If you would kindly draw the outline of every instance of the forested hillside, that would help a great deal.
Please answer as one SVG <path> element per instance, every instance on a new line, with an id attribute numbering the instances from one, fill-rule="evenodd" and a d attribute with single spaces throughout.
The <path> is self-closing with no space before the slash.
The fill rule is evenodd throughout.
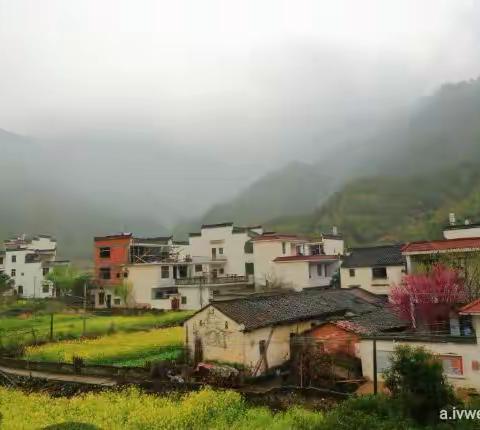
<path id="1" fill-rule="evenodd" d="M 297 177 L 288 175 L 288 170 L 276 172 L 276 176 L 285 179 L 288 184 L 269 182 L 266 188 L 262 182 L 254 184 L 230 203 L 208 213 L 203 221 L 210 221 L 216 214 L 241 223 L 263 223 L 271 228 L 283 231 L 309 233 L 329 229 L 335 224 L 345 232 L 351 243 L 356 244 L 437 237 L 450 211 L 457 211 L 459 216 L 480 217 L 480 120 L 480 79 L 474 81 L 445 85 L 430 97 L 421 100 L 408 118 L 402 117 L 392 123 L 373 138 L 353 144 L 334 154 L 335 158 L 301 169 L 308 174 Z M 317 205 L 315 210 L 305 210 L 300 215 L 298 208 L 306 207 L 305 200 Z M 264 209 L 258 214 L 256 207 L 259 203 Z M 283 213 L 278 209 L 287 206 Z"/>

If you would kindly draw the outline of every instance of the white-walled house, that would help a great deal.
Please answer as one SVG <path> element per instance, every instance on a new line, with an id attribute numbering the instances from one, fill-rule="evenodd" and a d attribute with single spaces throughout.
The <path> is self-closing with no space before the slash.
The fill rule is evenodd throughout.
<path id="1" fill-rule="evenodd" d="M 340 280 L 342 288 L 361 288 L 375 294 L 388 295 L 392 286 L 400 284 L 406 271 L 406 262 L 405 258 L 402 254 L 402 245 L 398 244 L 386 245 L 369 247 L 353 248 L 344 259 L 340 271 Z"/>
<path id="2" fill-rule="evenodd" d="M 230 222 L 225 223 L 213 224 L 203 224 L 199 233 L 190 233 L 189 238 L 189 252 L 192 259 L 200 258 L 207 259 L 208 265 L 207 269 L 210 276 L 215 276 L 227 275 L 246 276 L 253 274 L 253 250 L 250 244 L 251 239 L 263 233 L 262 226 L 248 227 L 239 227 Z"/>
<path id="3" fill-rule="evenodd" d="M 273 287 L 278 285 L 299 291 L 306 288 L 328 286 L 331 282 L 333 274 L 337 271 L 341 263 L 340 257 L 344 251 L 344 244 L 343 239 L 339 234 L 323 235 L 317 240 L 290 234 L 284 234 L 269 232 L 258 236 L 253 239 L 255 278 L 255 284 L 258 289 Z"/>
<path id="4" fill-rule="evenodd" d="M 5 241 L 4 272 L 13 280 L 15 293 L 22 297 L 31 298 L 41 298 L 52 297 L 55 293 L 54 288 L 51 282 L 45 280 L 45 277 L 55 265 L 63 265 L 68 264 L 68 261 L 60 261 L 56 260 L 56 240 L 47 235 L 40 235 L 30 239 L 21 237 Z"/>
<path id="5" fill-rule="evenodd" d="M 396 334 L 377 336 L 376 340 L 377 358 L 377 367 L 378 379 L 382 381 L 382 372 L 389 367 L 389 360 L 396 346 L 401 345 L 409 345 L 413 347 L 423 347 L 439 357 L 442 362 L 445 375 L 450 383 L 456 387 L 472 388 L 480 392 L 480 299 L 460 309 L 460 315 L 470 316 L 473 329 L 472 336 L 424 336 L 411 333 L 406 337 Z M 373 338 L 363 338 L 360 343 L 360 356 L 362 363 L 362 371 L 364 376 L 371 380 L 373 379 Z"/>

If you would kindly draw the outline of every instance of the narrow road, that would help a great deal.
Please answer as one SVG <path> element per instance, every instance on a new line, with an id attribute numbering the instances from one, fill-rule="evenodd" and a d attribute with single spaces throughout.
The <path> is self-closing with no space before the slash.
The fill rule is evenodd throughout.
<path id="1" fill-rule="evenodd" d="M 75 375 L 54 373 L 21 369 L 0 366 L 0 372 L 3 372 L 9 375 L 38 378 L 56 381 L 65 382 L 80 383 L 94 385 L 99 385 L 109 387 L 117 385 L 117 383 L 114 379 L 103 377 L 80 375 Z"/>

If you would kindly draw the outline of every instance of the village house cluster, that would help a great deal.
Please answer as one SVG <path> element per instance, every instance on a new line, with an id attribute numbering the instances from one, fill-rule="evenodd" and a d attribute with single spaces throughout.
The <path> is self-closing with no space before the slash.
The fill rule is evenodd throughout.
<path id="1" fill-rule="evenodd" d="M 69 265 L 69 260 L 56 260 L 57 246 L 56 240 L 47 235 L 40 235 L 30 238 L 28 238 L 24 235 L 19 237 L 14 238 L 4 241 L 4 250 L 0 252 L 0 274 L 4 273 L 11 281 L 13 288 L 9 293 L 13 293 L 25 298 L 46 298 L 55 296 L 56 292 L 52 281 L 47 279 L 47 274 L 55 267 Z"/>
<path id="2" fill-rule="evenodd" d="M 94 288 L 90 290 L 89 302 L 96 308 L 128 307 L 146 309 L 196 311 L 184 324 L 186 345 L 192 359 L 234 364 L 246 369 L 255 376 L 271 372 L 288 361 L 296 360 L 295 351 L 308 345 L 325 354 L 342 354 L 360 363 L 362 375 L 373 380 L 375 369 L 380 380 L 396 344 L 423 345 L 441 358 L 446 376 L 454 385 L 480 390 L 480 301 L 453 303 L 439 315 L 435 328 L 425 326 L 413 300 L 410 318 L 404 318 L 393 310 L 389 296 L 393 288 L 405 282 L 406 276 L 426 272 L 444 258 L 448 258 L 458 270 L 471 271 L 470 264 L 480 257 L 480 225 L 466 221 L 458 224 L 452 213 L 441 240 L 400 243 L 378 246 L 347 248 L 336 226 L 330 232 L 310 237 L 265 231 L 261 226 L 237 226 L 230 222 L 202 225 L 199 232 L 190 233 L 187 241 L 176 241 L 171 237 L 138 237 L 131 233 L 122 233 L 94 238 Z M 31 239 L 19 238 L 5 242 L 5 251 L 0 257 L 0 269 L 14 279 L 15 293 L 24 297 L 48 297 L 54 295 L 54 286 L 44 278 L 52 266 L 69 263 L 55 260 L 56 244 L 52 238 L 40 236 Z"/>

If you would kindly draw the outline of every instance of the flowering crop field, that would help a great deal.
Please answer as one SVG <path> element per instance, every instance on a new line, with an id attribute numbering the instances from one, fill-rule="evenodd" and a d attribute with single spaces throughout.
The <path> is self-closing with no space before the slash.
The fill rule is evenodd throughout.
<path id="1" fill-rule="evenodd" d="M 86 334 L 91 337 L 114 332 L 131 332 L 180 323 L 193 313 L 189 311 L 175 311 L 160 313 L 146 313 L 141 315 L 127 316 L 109 316 L 87 315 L 86 322 Z M 50 332 L 50 315 L 44 313 L 43 315 L 19 317 L 0 317 L 0 344 L 4 347 L 19 345 L 26 345 L 49 340 Z M 83 314 L 54 314 L 53 340 L 80 338 L 83 333 Z"/>
<path id="2" fill-rule="evenodd" d="M 24 357 L 34 361 L 44 361 L 72 363 L 73 357 L 81 357 L 86 364 L 98 364 L 124 366 L 143 366 L 147 361 L 160 360 L 173 360 L 181 355 L 184 333 L 183 327 L 173 327 L 132 333 L 119 333 L 105 336 L 94 339 L 72 340 L 27 347 Z"/>
<path id="3" fill-rule="evenodd" d="M 118 391 L 106 391 L 99 393 L 91 393 L 70 398 L 52 398 L 45 394 L 27 394 L 18 390 L 0 388 L 0 412 L 2 416 L 1 428 L 12 430 L 34 430 L 46 428 L 52 428 L 76 430 L 85 429 L 93 430 L 107 429 L 111 430 L 130 429 L 140 430 L 225 429 L 233 430 L 248 429 L 303 429 L 318 428 L 323 419 L 322 414 L 297 408 L 293 408 L 285 412 L 274 414 L 267 409 L 247 406 L 240 394 L 232 391 L 217 391 L 206 389 L 180 397 L 147 395 L 134 388 Z"/>

